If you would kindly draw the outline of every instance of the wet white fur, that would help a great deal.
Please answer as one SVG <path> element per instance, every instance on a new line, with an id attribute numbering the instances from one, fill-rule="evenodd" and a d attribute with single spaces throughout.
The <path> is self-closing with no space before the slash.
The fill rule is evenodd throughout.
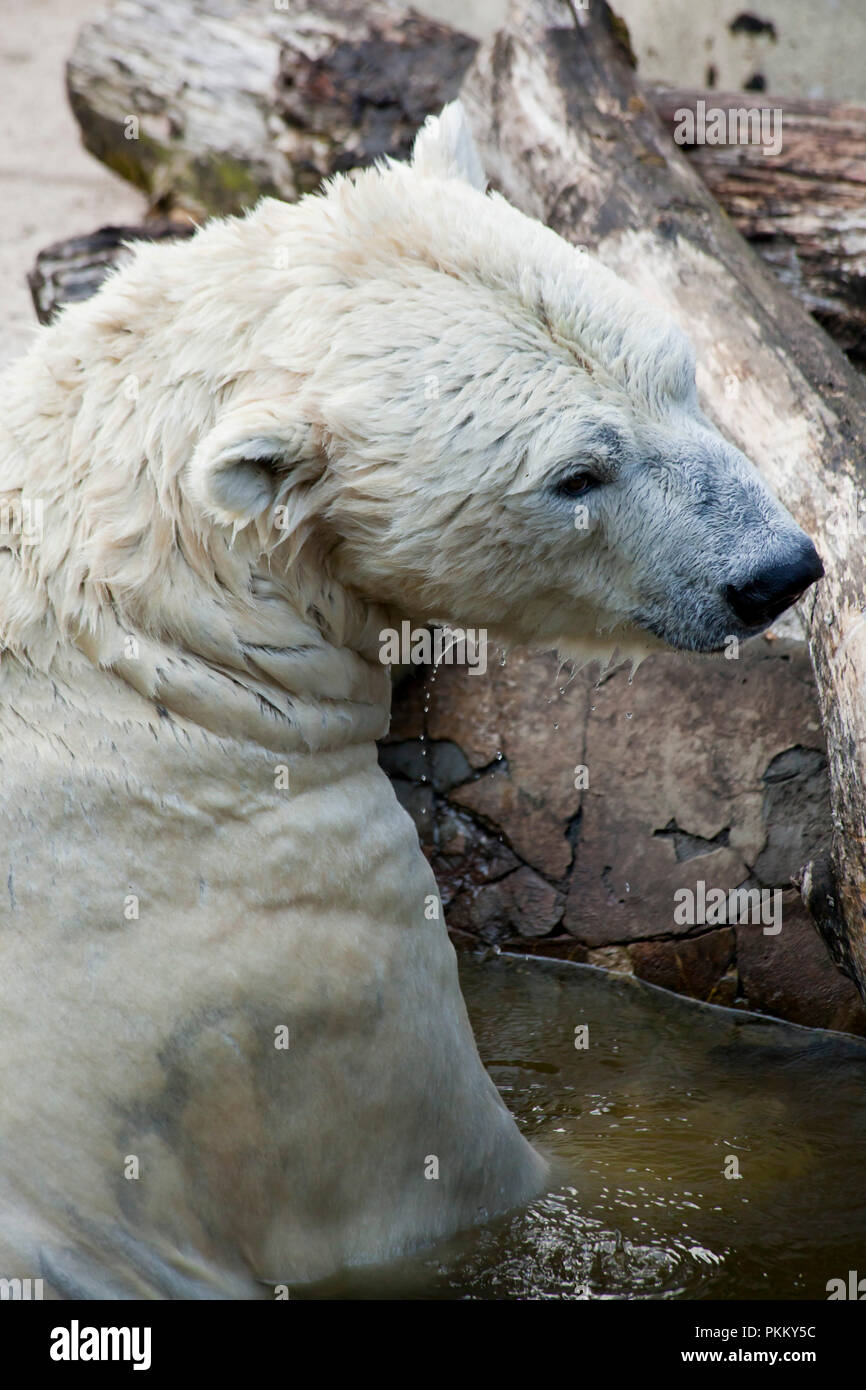
<path id="1" fill-rule="evenodd" d="M 525 1199 L 544 1181 L 544 1164 L 522 1139 L 481 1066 L 466 1018 L 434 883 L 410 823 L 376 765 L 373 740 L 388 728 L 389 679 L 377 661 L 380 628 L 402 619 L 446 618 L 505 639 L 591 650 L 652 644 L 709 645 L 726 629 L 718 593 L 793 524 L 744 460 L 699 416 L 689 347 L 681 332 L 596 262 L 483 189 L 484 177 L 460 107 L 450 107 L 419 134 L 415 163 L 364 170 L 293 206 L 266 199 L 246 218 L 211 222 L 187 244 L 141 246 L 91 301 L 68 309 L 0 383 L 0 506 L 43 505 L 42 541 L 0 534 L 0 729 L 5 778 L 0 830 L 3 1052 L 0 1091 L 0 1271 L 46 1278 L 54 1294 L 253 1294 L 269 1281 L 317 1279 L 350 1262 L 388 1257 Z M 556 481 L 584 465 L 604 473 L 581 530 Z M 286 1025 L 291 1047 L 275 1050 L 273 1030 Z"/>

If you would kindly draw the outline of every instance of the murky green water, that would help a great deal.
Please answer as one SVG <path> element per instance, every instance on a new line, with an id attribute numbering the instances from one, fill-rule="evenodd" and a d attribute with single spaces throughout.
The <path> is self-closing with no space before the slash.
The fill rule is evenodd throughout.
<path id="1" fill-rule="evenodd" d="M 527 1208 L 414 1257 L 380 1268 L 356 1272 L 306 1295 L 373 1298 L 813 1298 L 826 1299 L 826 1282 L 856 1269 L 866 1277 L 866 1042 L 702 1005 L 588 967 L 504 957 L 484 962 L 463 959 L 460 977 L 483 1059 L 524 1131 L 558 1168 L 553 1189 Z M 575 1049 L 575 1028 L 589 1027 L 589 1047 Z M 724 1176 L 736 1158 L 741 1178 Z"/>

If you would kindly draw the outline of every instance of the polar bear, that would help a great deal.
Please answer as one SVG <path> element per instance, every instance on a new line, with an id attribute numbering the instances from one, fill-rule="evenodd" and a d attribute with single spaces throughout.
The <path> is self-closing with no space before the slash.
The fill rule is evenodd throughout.
<path id="1" fill-rule="evenodd" d="M 529 1199 L 546 1184 L 547 1163 L 523 1138 L 479 1062 L 433 877 L 377 760 L 374 741 L 389 725 L 389 674 L 379 660 L 380 633 L 402 622 L 446 617 L 513 643 L 628 652 L 664 645 L 705 652 L 758 631 L 821 575 L 816 551 L 746 460 L 699 414 L 691 353 L 681 331 L 592 259 L 486 190 L 462 109 L 454 104 L 421 130 L 411 159 L 340 178 L 292 207 L 268 198 L 249 217 L 212 222 L 187 243 L 141 246 L 91 301 L 68 309 L 0 385 L 0 722 L 4 796 L 0 817 L 2 1069 L 0 1088 L 0 1273 L 41 1279 L 51 1297 L 251 1297 L 406 1252 Z"/>

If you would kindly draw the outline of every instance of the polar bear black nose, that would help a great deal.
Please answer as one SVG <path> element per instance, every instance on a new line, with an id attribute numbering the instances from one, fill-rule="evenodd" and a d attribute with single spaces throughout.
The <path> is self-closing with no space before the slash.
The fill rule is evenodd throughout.
<path id="1" fill-rule="evenodd" d="M 795 555 L 775 561 L 757 573 L 743 586 L 728 585 L 726 592 L 727 600 L 737 617 L 748 627 L 764 627 L 789 607 L 815 582 L 824 575 L 824 567 L 812 542 L 806 540 Z"/>

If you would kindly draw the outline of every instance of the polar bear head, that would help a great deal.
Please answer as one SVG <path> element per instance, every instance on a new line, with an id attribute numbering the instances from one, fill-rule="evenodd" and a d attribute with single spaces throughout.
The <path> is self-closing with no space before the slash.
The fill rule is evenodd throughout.
<path id="1" fill-rule="evenodd" d="M 642 634 L 680 648 L 708 651 L 761 630 L 823 573 L 814 546 L 766 487 L 750 462 L 706 421 L 697 406 L 692 350 L 680 329 L 595 260 L 484 188 L 484 177 L 461 107 L 455 103 L 420 131 L 410 165 L 392 164 L 332 182 L 325 194 L 293 208 L 265 202 L 247 225 L 284 257 L 285 286 L 269 308 L 265 349 L 271 368 L 293 374 L 290 399 L 241 390 L 197 448 L 191 471 L 192 492 L 219 523 L 236 526 L 278 512 L 288 534 L 315 518 L 323 563 L 337 581 L 418 620 L 437 618 L 486 627 L 511 640 L 591 646 L 604 634 L 626 646 Z"/>
<path id="2" fill-rule="evenodd" d="M 422 128 L 410 164 L 392 162 L 333 180 L 322 193 L 290 205 L 266 198 L 248 217 L 213 221 L 188 242 L 140 247 L 91 301 L 70 307 L 1 384 L 0 500 L 36 491 L 45 501 L 45 538 L 41 545 L 0 550 L 11 597 L 0 617 L 0 640 L 31 653 L 40 634 L 54 630 L 98 632 L 111 619 L 237 669 L 246 659 L 241 649 L 320 640 L 368 655 L 382 614 L 488 629 L 499 640 L 594 653 L 661 644 L 706 651 L 761 630 L 823 572 L 815 549 L 744 456 L 707 423 L 697 404 L 691 348 L 680 329 L 603 266 L 484 188 L 484 176 L 459 104 Z"/>

